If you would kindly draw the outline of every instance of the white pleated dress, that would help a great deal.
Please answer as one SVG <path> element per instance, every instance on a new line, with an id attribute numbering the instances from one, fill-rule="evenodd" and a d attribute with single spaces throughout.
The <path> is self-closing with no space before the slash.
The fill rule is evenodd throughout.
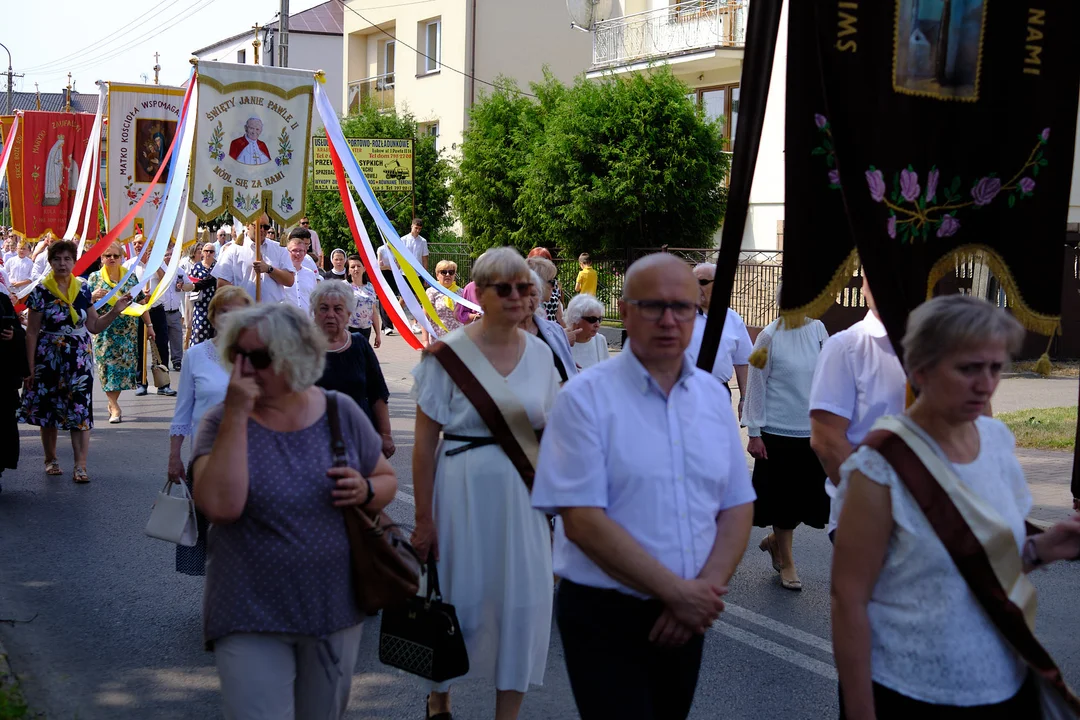
<path id="1" fill-rule="evenodd" d="M 552 610 L 552 564 L 549 525 L 544 514 L 532 508 L 529 493 L 516 469 L 498 445 L 478 447 L 448 458 L 445 452 L 464 443 L 443 440 L 437 449 L 433 510 L 439 545 L 438 574 L 444 600 L 455 606 L 468 650 L 470 671 L 464 679 L 485 678 L 499 690 L 527 691 L 530 685 L 542 685 L 549 646 Z M 486 424 L 435 358 L 426 355 L 412 372 L 415 382 L 412 395 L 423 412 L 442 426 L 445 433 L 469 436 L 491 436 Z M 541 341 L 526 333 L 526 348 L 516 368 L 504 379 L 524 406 L 534 429 L 543 428 L 560 385 L 551 350 Z M 444 692 L 451 683 L 445 683 L 433 689 Z"/>

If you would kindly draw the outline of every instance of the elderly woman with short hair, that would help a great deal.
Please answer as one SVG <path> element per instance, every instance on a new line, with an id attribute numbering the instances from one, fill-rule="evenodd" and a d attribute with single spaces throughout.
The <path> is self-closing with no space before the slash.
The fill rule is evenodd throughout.
<path id="1" fill-rule="evenodd" d="M 529 293 L 525 299 L 528 311 L 519 326 L 528 333 L 537 337 L 553 351 L 553 363 L 562 383 L 577 374 L 577 365 L 573 356 L 569 338 L 577 335 L 578 331 L 565 329 L 561 324 L 547 319 L 541 306 L 544 289 L 550 285 L 535 271 L 531 271 L 528 276 L 531 282 Z"/>
<path id="2" fill-rule="evenodd" d="M 394 454 L 395 446 L 392 436 L 388 407 L 389 392 L 378 360 L 371 346 L 361 334 L 350 332 L 347 323 L 354 313 L 357 299 L 352 289 L 343 283 L 322 282 L 317 285 L 310 298 L 311 311 L 316 324 L 323 333 L 328 344 L 325 369 L 322 376 L 316 383 L 319 387 L 344 393 L 353 399 L 369 418 L 382 437 L 383 454 L 388 458 Z"/>
<path id="3" fill-rule="evenodd" d="M 567 306 L 565 316 L 568 331 L 577 331 L 575 342 L 571 349 L 573 358 L 579 368 L 583 370 L 609 358 L 610 354 L 606 338 L 599 331 L 605 307 L 593 296 L 588 294 L 580 294 L 573 297 Z"/>
<path id="4" fill-rule="evenodd" d="M 423 558 L 434 555 L 446 600 L 455 606 L 469 654 L 470 677 L 492 681 L 497 691 L 495 711 L 496 720 L 516 719 L 528 686 L 542 684 L 549 645 L 552 609 L 550 536 L 546 517 L 531 507 L 529 491 L 518 470 L 497 442 L 480 414 L 435 357 L 426 351 L 413 373 L 415 380 L 413 394 L 417 402 L 413 473 L 417 520 L 412 542 Z M 543 342 L 519 329 L 519 324 L 531 306 L 525 303 L 534 286 L 527 265 L 514 248 L 502 247 L 486 251 L 473 266 L 472 275 L 484 315 L 440 340 L 456 352 L 476 378 L 497 384 L 500 397 L 508 393 L 517 401 L 500 412 L 521 412 L 535 431 L 543 428 L 559 387 L 550 350 Z M 427 718 L 449 718 L 449 684 L 434 687 L 427 701 Z"/>
<path id="5" fill-rule="evenodd" d="M 905 370 L 918 398 L 904 415 L 880 419 L 875 429 L 887 428 L 890 435 L 874 434 L 841 466 L 841 482 L 833 502 L 839 513 L 832 572 L 832 619 L 833 643 L 841 690 L 841 718 L 1040 718 L 1037 679 L 976 596 L 945 545 L 968 533 L 976 547 L 968 558 L 990 560 L 993 588 L 1035 611 L 1022 597 L 1035 591 L 1023 574 L 1038 566 L 1080 554 L 1080 520 L 1075 516 L 1036 536 L 1028 537 L 1024 522 L 1033 500 L 1014 452 L 1015 439 L 1004 423 L 983 415 L 1012 353 L 1020 348 L 1025 332 L 1014 318 L 984 300 L 961 294 L 932 299 L 911 313 L 903 341 Z M 933 525 L 908 487 L 937 489 L 947 500 L 935 504 Z M 885 456 L 905 448 L 915 460 L 895 468 Z M 949 508 L 975 507 L 978 517 L 960 512 L 965 522 L 946 520 Z"/>
<path id="6" fill-rule="evenodd" d="M 543 250 L 545 254 L 531 254 L 527 259 L 528 266 L 542 279 L 540 305 L 546 319 L 561 325 L 565 325 L 561 296 L 557 275 L 557 267 L 545 249 L 539 247 L 539 250 Z"/>
<path id="7" fill-rule="evenodd" d="M 456 311 L 457 306 L 455 302 L 434 287 L 429 287 L 426 292 L 439 318 L 445 326 L 445 331 L 432 321 L 431 325 L 435 333 L 435 340 L 464 325 L 458 319 Z M 457 264 L 450 260 L 442 260 L 437 263 L 435 270 L 435 277 L 443 287 L 454 293 L 461 294 L 462 290 L 457 284 Z M 424 329 L 422 340 L 426 346 L 432 340 Z"/>
<path id="8" fill-rule="evenodd" d="M 352 591 L 350 547 L 341 508 L 354 505 L 374 512 L 392 502 L 398 484 L 393 470 L 382 454 L 382 442 L 367 417 L 350 397 L 313 386 L 325 368 L 326 339 L 299 308 L 286 304 L 263 304 L 230 313 L 220 344 L 230 376 L 225 401 L 205 414 L 195 442 L 192 467 L 195 502 L 211 522 L 204 608 L 204 640 L 215 651 L 226 717 L 278 717 L 286 707 L 298 718 L 343 718 L 346 711 L 364 617 Z M 329 414 L 335 406 L 347 457 L 347 467 L 335 467 Z"/>

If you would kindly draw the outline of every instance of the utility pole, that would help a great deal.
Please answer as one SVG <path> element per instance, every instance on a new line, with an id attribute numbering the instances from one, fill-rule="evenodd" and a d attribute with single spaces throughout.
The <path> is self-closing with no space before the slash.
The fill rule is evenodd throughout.
<path id="1" fill-rule="evenodd" d="M 257 23 L 251 27 L 254 31 L 254 39 L 253 43 L 254 51 L 254 64 L 259 66 L 260 62 L 259 50 L 262 43 L 259 37 L 259 33 L 263 28 Z"/>
<path id="2" fill-rule="evenodd" d="M 288 67 L 288 50 L 289 28 L 289 0 L 280 0 L 279 31 L 278 35 L 279 51 L 279 67 Z"/>
<path id="3" fill-rule="evenodd" d="M 13 79 L 15 76 L 13 72 L 11 56 L 10 50 L 4 45 L 0 44 L 8 54 L 9 62 L 7 73 L 7 90 L 6 115 L 11 116 L 13 113 Z"/>
<path id="4" fill-rule="evenodd" d="M 71 106 L 72 94 L 73 86 L 71 81 L 72 77 L 70 71 L 67 75 L 68 79 L 68 83 L 67 87 L 65 112 L 71 112 Z"/>
<path id="5" fill-rule="evenodd" d="M 154 74 L 154 84 L 159 86 L 159 73 L 161 68 L 159 62 L 159 53 L 155 51 L 154 55 L 155 59 Z"/>

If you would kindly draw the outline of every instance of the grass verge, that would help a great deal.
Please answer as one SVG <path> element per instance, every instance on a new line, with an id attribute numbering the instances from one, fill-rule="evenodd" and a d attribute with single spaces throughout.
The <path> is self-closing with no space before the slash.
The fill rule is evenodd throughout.
<path id="1" fill-rule="evenodd" d="M 1018 447 L 1051 450 L 1074 450 L 1077 419 L 1077 406 L 1040 409 L 1029 409 L 1000 414 L 995 416 L 1006 424 L 1016 437 Z"/>

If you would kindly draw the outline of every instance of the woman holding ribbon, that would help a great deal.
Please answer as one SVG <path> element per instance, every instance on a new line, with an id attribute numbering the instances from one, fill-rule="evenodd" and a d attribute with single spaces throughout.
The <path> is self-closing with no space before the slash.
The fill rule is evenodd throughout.
<path id="1" fill-rule="evenodd" d="M 439 318 L 445 326 L 445 331 L 436 324 L 432 324 L 437 339 L 441 338 L 446 334 L 462 326 L 463 323 L 459 322 L 455 313 L 456 305 L 454 301 L 433 287 L 429 287 L 426 292 Z M 448 260 L 441 260 L 436 266 L 435 275 L 440 284 L 445 288 L 460 295 L 462 291 L 456 282 L 457 266 L 455 262 Z M 424 345 L 428 344 L 428 337 L 425 329 L 424 334 Z"/>
<path id="2" fill-rule="evenodd" d="M 137 361 L 138 317 L 122 315 L 98 335 L 94 342 L 94 355 L 99 371 L 99 379 L 108 399 L 109 413 L 109 423 L 118 425 L 122 420 L 122 413 L 118 402 L 121 390 L 137 388 L 139 382 Z M 120 281 L 124 274 L 122 249 L 118 243 L 113 243 L 102 255 L 103 267 L 89 276 L 88 283 L 92 301 L 96 303 L 106 296 Z M 139 283 L 136 274 L 132 273 L 121 289 L 107 303 L 114 307 L 121 295 L 129 291 Z M 156 338 L 147 311 L 142 317 L 152 342 Z"/>
<path id="3" fill-rule="evenodd" d="M 76 483 L 89 483 L 86 466 L 89 443 L 89 432 L 93 425 L 92 396 L 93 363 L 90 334 L 100 334 L 132 303 L 129 294 L 122 295 L 105 315 L 99 315 L 93 307 L 89 286 L 72 273 L 76 260 L 77 246 L 69 241 L 59 241 L 49 247 L 48 260 L 52 270 L 28 297 L 27 352 L 30 376 L 25 383 L 20 415 L 21 422 L 39 426 L 44 450 L 46 475 L 62 475 L 56 452 L 58 430 L 70 430 L 75 464 L 73 479 Z"/>
<path id="4" fill-rule="evenodd" d="M 210 274 L 216 264 L 217 250 L 213 242 L 204 242 L 201 259 L 192 266 L 189 276 L 183 287 L 184 291 L 193 292 L 190 322 L 190 336 L 189 347 L 215 337 L 215 330 L 213 324 L 208 317 L 208 309 L 216 293 L 216 278 Z"/>

